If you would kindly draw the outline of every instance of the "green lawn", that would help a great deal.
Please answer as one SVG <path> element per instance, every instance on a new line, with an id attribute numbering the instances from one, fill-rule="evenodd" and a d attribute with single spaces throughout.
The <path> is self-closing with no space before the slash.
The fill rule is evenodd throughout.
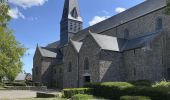
<path id="1" fill-rule="evenodd" d="M 25 99 L 17 99 L 20 100 L 66 100 L 68 99 L 60 98 L 29 98 Z"/>
<path id="2" fill-rule="evenodd" d="M 1 86 L 0 87 L 0 90 L 4 90 L 6 89 Z"/>

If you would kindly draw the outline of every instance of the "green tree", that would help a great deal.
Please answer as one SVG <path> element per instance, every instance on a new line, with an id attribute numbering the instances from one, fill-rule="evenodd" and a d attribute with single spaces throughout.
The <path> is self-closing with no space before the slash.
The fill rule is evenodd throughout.
<path id="1" fill-rule="evenodd" d="M 9 6 L 5 4 L 0 4 L 0 82 L 4 76 L 8 78 L 9 80 L 13 81 L 18 74 L 19 73 L 20 73 L 22 69 L 22 65 L 23 65 L 21 61 L 21 57 L 23 57 L 26 50 L 23 45 L 16 40 L 12 30 L 8 28 L 8 23 L 10 20 L 11 19 L 9 15 L 8 14 Z"/>
<path id="2" fill-rule="evenodd" d="M 170 15 L 170 0 L 167 0 L 167 6 L 165 12 L 167 15 Z"/>

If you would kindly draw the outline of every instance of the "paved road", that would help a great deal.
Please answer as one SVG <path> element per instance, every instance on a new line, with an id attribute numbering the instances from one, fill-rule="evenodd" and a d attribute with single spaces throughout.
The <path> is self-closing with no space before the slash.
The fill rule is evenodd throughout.
<path id="1" fill-rule="evenodd" d="M 36 97 L 36 91 L 31 91 L 17 90 L 9 90 L 11 91 L 7 90 L 3 90 L 5 91 L 0 91 L 0 100 L 5 100 L 3 99 L 12 100 L 22 98 L 31 98 Z"/>
<path id="2" fill-rule="evenodd" d="M 1 90 L 0 93 L 0 100 L 12 100 L 26 98 L 32 98 L 36 97 L 36 92 L 39 92 L 37 91 L 33 91 L 19 90 Z M 55 91 L 49 91 L 50 93 Z"/>

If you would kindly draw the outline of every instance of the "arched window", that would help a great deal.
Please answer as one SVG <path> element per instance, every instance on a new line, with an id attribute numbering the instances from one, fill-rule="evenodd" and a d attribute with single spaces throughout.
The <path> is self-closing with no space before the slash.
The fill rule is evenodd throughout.
<path id="1" fill-rule="evenodd" d="M 68 72 L 71 72 L 72 70 L 72 63 L 70 61 L 68 64 Z"/>
<path id="2" fill-rule="evenodd" d="M 86 57 L 84 61 L 84 68 L 85 70 L 89 70 L 89 61 L 87 57 Z"/>
<path id="3" fill-rule="evenodd" d="M 157 18 L 156 23 L 156 30 L 161 30 L 163 27 L 163 23 L 162 18 Z"/>
<path id="4" fill-rule="evenodd" d="M 130 30 L 126 29 L 124 31 L 124 38 L 127 39 L 129 38 L 129 31 Z"/>
<path id="5" fill-rule="evenodd" d="M 75 18 L 79 17 L 78 16 L 76 8 L 74 8 L 71 13 L 71 16 Z"/>

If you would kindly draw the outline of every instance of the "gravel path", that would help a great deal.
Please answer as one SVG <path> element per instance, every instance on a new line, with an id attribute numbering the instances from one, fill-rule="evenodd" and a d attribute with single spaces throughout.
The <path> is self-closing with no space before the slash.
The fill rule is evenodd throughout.
<path id="1" fill-rule="evenodd" d="M 4 99 L 11 100 L 22 98 L 31 98 L 36 97 L 36 91 L 31 91 L 17 90 L 13 90 L 7 91 L 9 90 L 3 90 L 5 91 L 0 91 L 0 100 L 6 100 Z"/>
<path id="2" fill-rule="evenodd" d="M 39 92 L 37 91 L 33 91 L 19 90 L 1 90 L 0 93 L 0 100 L 12 100 L 26 98 L 32 98 L 36 97 L 36 92 Z"/>

